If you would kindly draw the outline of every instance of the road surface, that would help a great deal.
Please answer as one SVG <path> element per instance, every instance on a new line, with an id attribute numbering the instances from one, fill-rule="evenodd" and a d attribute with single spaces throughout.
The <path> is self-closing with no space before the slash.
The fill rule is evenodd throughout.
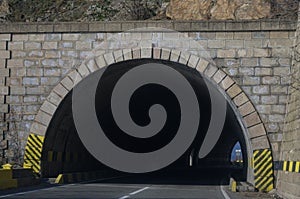
<path id="1" fill-rule="evenodd" d="M 11 192 L 0 192 L 0 198 L 12 198 L 16 199 L 20 198 L 24 199 L 45 198 L 79 198 L 86 199 L 90 198 L 107 199 L 150 199 L 154 198 L 169 199 L 231 199 L 244 198 L 239 195 L 231 195 L 228 190 L 228 179 L 224 177 L 223 173 L 215 171 L 214 174 L 206 172 L 197 175 L 192 173 L 187 175 L 183 174 L 175 174 L 171 175 L 162 173 L 157 175 L 148 174 L 138 175 L 128 175 L 82 183 L 70 184 L 60 186 L 54 185 L 48 185 L 48 187 L 42 187 L 28 188 Z M 253 198 L 258 198 L 254 196 Z"/>

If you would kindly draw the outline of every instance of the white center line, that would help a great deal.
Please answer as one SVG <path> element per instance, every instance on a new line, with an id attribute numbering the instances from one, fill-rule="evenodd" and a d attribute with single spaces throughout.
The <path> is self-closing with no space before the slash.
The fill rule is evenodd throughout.
<path id="1" fill-rule="evenodd" d="M 145 187 L 143 188 L 142 188 L 133 192 L 129 193 L 129 194 L 119 198 L 120 199 L 124 199 L 128 198 L 133 195 L 135 195 L 150 188 L 151 187 Z"/>
<path id="2" fill-rule="evenodd" d="M 225 199 L 231 199 L 224 189 L 224 185 L 223 187 L 221 184 L 220 189 Z"/>

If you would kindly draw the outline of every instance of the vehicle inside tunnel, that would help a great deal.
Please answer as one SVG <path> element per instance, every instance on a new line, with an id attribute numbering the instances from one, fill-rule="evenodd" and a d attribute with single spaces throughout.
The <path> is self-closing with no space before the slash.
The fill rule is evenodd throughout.
<path id="1" fill-rule="evenodd" d="M 130 153 L 145 154 L 151 153 L 161 149 L 170 144 L 176 137 L 177 132 L 181 129 L 181 123 L 185 116 L 189 119 L 189 114 L 185 114 L 182 108 L 180 99 L 167 86 L 159 84 L 154 81 L 137 87 L 130 97 L 128 108 L 131 120 L 138 126 L 147 128 L 155 119 L 151 114 L 151 108 L 157 105 L 163 106 L 166 118 L 162 117 L 163 126 L 159 128 L 152 127 L 158 132 L 150 136 L 136 136 L 127 132 L 115 120 L 115 114 L 112 107 L 113 95 L 119 80 L 130 71 L 145 64 L 160 64 L 170 68 L 183 76 L 192 87 L 198 102 L 199 116 L 197 128 L 194 139 L 178 158 L 163 168 L 154 171 L 137 173 L 120 171 L 98 160 L 84 144 L 79 134 L 74 117 L 74 96 L 72 90 L 60 104 L 53 117 L 47 130 L 43 147 L 41 163 L 41 176 L 46 177 L 55 177 L 59 174 L 76 172 L 99 171 L 113 172 L 117 175 L 127 174 L 133 176 L 131 180 L 142 183 L 149 179 L 153 183 L 157 182 L 174 183 L 190 183 L 194 184 L 201 183 L 219 183 L 230 176 L 234 176 L 238 180 L 247 180 L 248 161 L 246 141 L 242 127 L 232 105 L 215 85 L 207 80 L 197 71 L 175 62 L 147 59 L 118 62 L 106 68 L 98 83 L 94 98 L 95 103 L 94 107 L 99 125 L 110 142 L 122 150 L 129 151 Z M 211 94 L 212 90 L 219 93 L 225 105 L 224 121 L 214 120 L 212 115 L 222 115 L 212 108 L 214 101 Z M 211 126 L 215 126 L 222 122 L 222 130 L 209 137 L 214 139 L 212 148 L 204 156 L 200 154 L 210 132 Z M 231 162 L 232 150 L 238 141 L 240 145 L 243 162 L 237 166 Z M 183 130 L 188 134 L 191 129 L 187 128 Z M 157 77 L 159 80 L 161 73 L 157 70 Z M 87 125 L 86 132 L 93 127 Z M 124 122 L 129 119 L 124 117 Z M 85 119 L 89 120 L 88 114 Z M 140 165 L 132 165 L 138 167 Z"/>

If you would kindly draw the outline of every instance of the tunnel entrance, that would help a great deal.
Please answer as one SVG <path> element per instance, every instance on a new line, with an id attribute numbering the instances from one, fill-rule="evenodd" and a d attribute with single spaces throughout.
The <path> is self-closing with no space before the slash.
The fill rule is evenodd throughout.
<path id="1" fill-rule="evenodd" d="M 236 114 L 230 102 L 223 96 L 226 108 L 226 115 L 223 127 L 220 133 L 220 137 L 216 139 L 214 147 L 203 158 L 200 153 L 201 147 L 206 140 L 208 130 L 212 124 L 212 101 L 210 93 L 210 89 L 223 95 L 214 84 L 207 82 L 203 76 L 197 71 L 175 62 L 149 59 L 142 59 L 122 62 L 111 65 L 105 71 L 105 75 L 100 79 L 95 96 L 95 108 L 99 122 L 109 140 L 117 146 L 125 150 L 135 153 L 149 153 L 162 148 L 173 140 L 176 135 L 182 115 L 180 104 L 170 89 L 154 83 L 140 87 L 133 93 L 128 106 L 132 120 L 139 126 L 147 126 L 152 122 L 148 112 L 152 105 L 159 104 L 165 108 L 167 116 L 164 127 L 152 137 L 148 138 L 136 138 L 123 132 L 116 124 L 111 109 L 111 100 L 112 91 L 120 78 L 130 70 L 144 64 L 163 64 L 177 71 L 185 77 L 195 92 L 198 101 L 200 113 L 200 119 L 198 129 L 195 138 L 191 144 L 178 159 L 162 169 L 144 174 L 130 174 L 137 177 L 144 176 L 140 178 L 147 179 L 145 176 L 150 176 L 151 181 L 155 182 L 155 176 L 176 176 L 186 176 L 191 177 L 193 183 L 197 183 L 200 178 L 207 177 L 216 176 L 218 180 L 226 178 L 230 175 L 234 175 L 237 180 L 247 180 L 247 164 L 248 166 L 247 148 L 243 130 L 240 124 Z M 72 107 L 73 103 L 72 95 L 74 91 L 70 91 L 60 104 L 53 117 L 47 130 L 42 152 L 41 173 L 43 177 L 56 177 L 58 174 L 75 172 L 104 170 L 108 172 L 115 170 L 97 160 L 85 146 L 81 140 L 75 125 L 73 111 Z M 235 167 L 231 161 L 231 153 L 233 148 L 238 141 L 240 143 L 244 161 L 239 167 Z M 177 178 L 176 182 L 180 183 Z"/>

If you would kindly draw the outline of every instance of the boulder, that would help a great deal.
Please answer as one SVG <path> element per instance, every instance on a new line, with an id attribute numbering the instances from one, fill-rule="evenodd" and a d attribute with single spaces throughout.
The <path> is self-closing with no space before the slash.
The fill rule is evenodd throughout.
<path id="1" fill-rule="evenodd" d="M 271 15 L 271 4 L 269 0 L 184 0 L 186 1 L 178 0 L 170 0 L 169 6 L 166 11 L 166 16 L 171 19 L 176 20 L 206 20 L 210 19 L 215 20 L 252 20 L 264 18 L 269 18 Z"/>
<path id="2" fill-rule="evenodd" d="M 209 19 L 209 13 L 213 0 L 183 0 L 185 1 L 179 0 L 170 0 L 170 3 L 167 9 L 166 14 L 168 18 L 176 20 L 204 20 Z"/>
<path id="3" fill-rule="evenodd" d="M 0 22 L 5 22 L 7 20 L 7 16 L 9 13 L 9 9 L 8 0 L 0 0 Z"/>

